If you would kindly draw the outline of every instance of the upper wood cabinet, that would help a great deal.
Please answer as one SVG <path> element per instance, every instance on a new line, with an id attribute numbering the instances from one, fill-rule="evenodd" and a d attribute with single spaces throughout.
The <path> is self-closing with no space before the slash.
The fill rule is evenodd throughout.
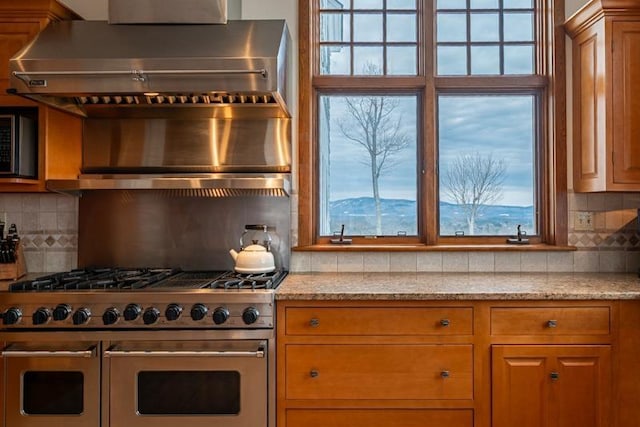
<path id="1" fill-rule="evenodd" d="M 573 41 L 573 184 L 574 191 L 583 192 L 606 191 L 640 191 L 640 99 L 637 95 L 640 91 L 640 3 L 636 0 L 592 0 L 565 22 L 565 29 Z"/>
<path id="2" fill-rule="evenodd" d="M 81 163 L 82 120 L 79 118 L 17 96 L 5 94 L 9 81 L 9 59 L 36 36 L 49 22 L 80 18 L 55 0 L 1 0 L 0 5 L 0 107 L 38 107 L 38 179 L 12 178 L 0 178 L 0 192 L 46 192 L 45 179 L 77 178 Z"/>

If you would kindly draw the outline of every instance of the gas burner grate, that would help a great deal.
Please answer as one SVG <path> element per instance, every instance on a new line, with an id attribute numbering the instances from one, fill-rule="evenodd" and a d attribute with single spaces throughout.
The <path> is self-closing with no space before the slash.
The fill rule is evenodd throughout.
<path id="1" fill-rule="evenodd" d="M 231 272 L 227 273 L 218 279 L 211 282 L 210 287 L 213 289 L 244 289 L 248 290 L 267 289 L 275 289 L 282 280 L 286 276 L 286 272 L 278 270 L 267 273 L 250 274 Z"/>
<path id="2" fill-rule="evenodd" d="M 133 269 L 101 268 L 93 269 L 78 269 L 67 272 L 54 274 L 37 278 L 38 279 L 17 282 L 10 285 L 9 290 L 13 292 L 30 291 L 34 292 L 55 291 L 94 290 L 127 290 L 144 288 L 163 280 L 180 271 L 175 269 L 155 269 L 151 268 Z"/>

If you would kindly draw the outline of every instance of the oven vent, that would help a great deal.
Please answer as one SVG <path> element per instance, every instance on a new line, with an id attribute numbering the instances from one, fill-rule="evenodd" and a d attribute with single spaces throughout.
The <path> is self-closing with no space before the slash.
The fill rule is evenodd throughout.
<path id="1" fill-rule="evenodd" d="M 87 96 L 79 96 L 74 98 L 76 102 L 81 105 L 179 105 L 183 104 L 187 105 L 226 104 L 228 105 L 241 104 L 277 105 L 277 102 L 272 94 L 268 93 L 261 94 L 253 93 L 249 94 L 235 93 L 215 93 L 211 94 L 179 94 L 145 95 Z"/>

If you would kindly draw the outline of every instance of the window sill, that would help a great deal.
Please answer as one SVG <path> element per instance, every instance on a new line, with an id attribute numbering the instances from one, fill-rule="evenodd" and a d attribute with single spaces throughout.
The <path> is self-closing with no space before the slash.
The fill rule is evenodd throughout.
<path id="1" fill-rule="evenodd" d="M 411 244 L 387 244 L 367 245 L 351 244 L 347 245 L 333 244 L 317 244 L 319 245 L 299 246 L 291 249 L 295 252 L 519 252 L 552 251 L 565 252 L 578 250 L 575 246 L 561 246 L 542 244 L 515 245 L 511 244 L 473 245 L 433 245 Z"/>

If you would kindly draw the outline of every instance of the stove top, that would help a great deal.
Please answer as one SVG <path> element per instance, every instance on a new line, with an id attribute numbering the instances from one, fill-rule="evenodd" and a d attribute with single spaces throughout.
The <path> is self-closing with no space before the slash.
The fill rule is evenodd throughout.
<path id="1" fill-rule="evenodd" d="M 58 273 L 13 283 L 0 301 L 0 329 L 31 329 L 38 328 L 61 329 L 98 329 L 103 330 L 155 328 L 168 329 L 274 329 L 274 291 L 288 273 L 282 269 L 268 273 L 248 274 L 229 271 L 185 271 L 167 268 L 87 268 Z"/>
<path id="2" fill-rule="evenodd" d="M 56 292 L 90 290 L 124 291 L 145 290 L 211 289 L 224 290 L 266 290 L 275 289 L 279 283 L 283 280 L 287 273 L 281 270 L 276 270 L 272 272 L 251 274 L 228 271 L 182 271 L 178 269 L 149 268 L 124 269 L 120 268 L 89 268 L 76 270 L 39 277 L 33 280 L 26 280 L 13 283 L 9 287 L 9 292 Z"/>

